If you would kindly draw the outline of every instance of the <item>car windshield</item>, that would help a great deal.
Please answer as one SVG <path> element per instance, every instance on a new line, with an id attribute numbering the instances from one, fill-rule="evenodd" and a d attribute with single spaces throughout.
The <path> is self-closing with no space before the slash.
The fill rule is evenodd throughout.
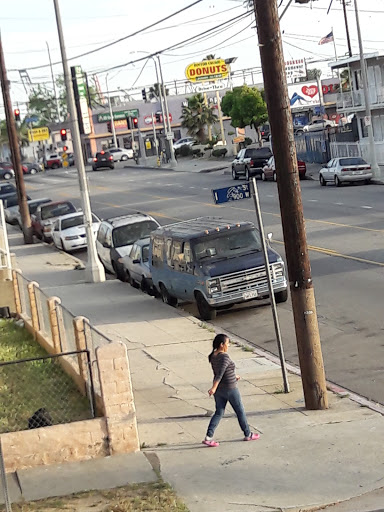
<path id="1" fill-rule="evenodd" d="M 46 220 L 51 218 L 60 216 L 76 212 L 75 207 L 70 203 L 63 203 L 61 204 L 48 205 L 41 208 L 41 216 L 42 220 Z"/>
<path id="2" fill-rule="evenodd" d="M 0 193 L 4 194 L 7 193 L 14 193 L 16 192 L 16 188 L 12 185 L 5 185 L 0 187 Z"/>
<path id="3" fill-rule="evenodd" d="M 143 246 L 142 251 L 142 259 L 144 263 L 149 261 L 149 245 L 145 245 L 147 246 Z"/>
<path id="4" fill-rule="evenodd" d="M 235 257 L 243 253 L 261 250 L 261 241 L 259 233 L 256 229 L 249 229 L 238 232 L 233 232 L 226 234 L 217 236 L 213 235 L 197 241 L 193 248 L 196 260 L 201 260 L 211 258 L 226 258 Z"/>
<path id="5" fill-rule="evenodd" d="M 340 163 L 341 166 L 360 165 L 368 165 L 366 161 L 364 159 L 356 157 L 352 158 L 346 158 L 340 159 L 339 163 Z"/>
<path id="6" fill-rule="evenodd" d="M 75 216 L 65 219 L 63 219 L 61 223 L 61 230 L 69 229 L 77 226 L 81 226 L 85 224 L 84 215 L 77 215 L 79 216 Z M 92 221 L 94 222 L 98 222 L 98 220 L 96 216 L 92 215 Z"/>
<path id="7" fill-rule="evenodd" d="M 114 228 L 113 233 L 113 243 L 116 248 L 132 244 L 137 240 L 143 238 L 147 237 L 153 230 L 157 229 L 158 225 L 155 221 L 144 221 L 132 224 L 128 224 L 123 226 Z"/>
<path id="8" fill-rule="evenodd" d="M 247 148 L 245 157 L 256 158 L 269 158 L 272 154 L 269 148 L 256 148 L 254 149 L 248 149 Z"/>

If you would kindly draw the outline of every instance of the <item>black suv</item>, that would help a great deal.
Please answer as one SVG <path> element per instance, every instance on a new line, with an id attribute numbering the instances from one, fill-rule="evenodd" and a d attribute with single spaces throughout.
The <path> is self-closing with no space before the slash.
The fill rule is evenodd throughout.
<path id="1" fill-rule="evenodd" d="M 248 180 L 252 176 L 262 175 L 263 166 L 264 167 L 271 156 L 273 156 L 270 147 L 264 147 L 262 148 L 245 148 L 240 151 L 232 163 L 232 179 L 237 180 L 241 174 Z"/>
<path id="2" fill-rule="evenodd" d="M 113 156 L 110 152 L 106 151 L 102 151 L 97 153 L 96 154 L 96 155 L 93 162 L 93 171 L 95 171 L 102 168 L 107 168 L 114 169 L 114 161 Z"/>

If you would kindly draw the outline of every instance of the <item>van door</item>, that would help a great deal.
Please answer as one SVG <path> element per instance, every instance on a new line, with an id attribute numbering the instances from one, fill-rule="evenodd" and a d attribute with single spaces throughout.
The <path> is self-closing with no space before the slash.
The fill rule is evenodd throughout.
<path id="1" fill-rule="evenodd" d="M 194 300 L 194 294 L 196 278 L 193 273 L 193 267 L 191 250 L 189 242 L 184 242 L 175 240 L 172 245 L 171 251 L 172 275 L 171 282 L 172 280 L 172 289 L 175 296 L 183 300 Z"/>

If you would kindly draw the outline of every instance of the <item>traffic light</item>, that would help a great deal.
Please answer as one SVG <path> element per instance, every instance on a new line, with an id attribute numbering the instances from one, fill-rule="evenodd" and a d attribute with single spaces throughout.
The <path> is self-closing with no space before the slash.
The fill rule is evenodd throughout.
<path id="1" fill-rule="evenodd" d="M 161 121 L 161 115 L 160 113 L 156 113 L 155 116 L 157 124 L 158 123 L 162 122 Z"/>
<path id="2" fill-rule="evenodd" d="M 20 121 L 20 111 L 19 109 L 15 109 L 14 112 L 15 121 Z"/>
<path id="3" fill-rule="evenodd" d="M 147 102 L 147 97 L 146 90 L 144 87 L 142 90 L 142 97 L 145 102 Z"/>
<path id="4" fill-rule="evenodd" d="M 64 146 L 63 149 L 64 153 L 65 152 L 68 150 L 68 146 Z"/>
<path id="5" fill-rule="evenodd" d="M 60 130 L 61 138 L 62 141 L 66 141 L 67 139 L 67 130 L 63 128 L 63 129 Z"/>
<path id="6" fill-rule="evenodd" d="M 133 128 L 137 129 L 138 127 L 138 119 L 139 118 L 135 117 L 133 119 L 132 117 Z"/>
<path id="7" fill-rule="evenodd" d="M 112 133 L 112 126 L 111 121 L 108 121 L 107 124 L 107 129 L 109 133 Z"/>

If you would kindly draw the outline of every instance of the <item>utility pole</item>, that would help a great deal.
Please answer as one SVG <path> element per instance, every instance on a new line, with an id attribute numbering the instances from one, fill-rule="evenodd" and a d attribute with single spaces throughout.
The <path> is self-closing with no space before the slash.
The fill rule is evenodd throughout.
<path id="1" fill-rule="evenodd" d="M 110 115 L 112 132 L 113 140 L 114 147 L 116 148 L 118 147 L 117 142 L 116 131 L 113 116 L 113 114 L 111 102 L 109 94 L 108 77 L 108 72 L 106 75 L 106 86 L 108 99 L 109 111 Z"/>
<path id="2" fill-rule="evenodd" d="M 361 31 L 359 19 L 359 16 L 357 0 L 354 1 L 356 20 L 360 57 L 360 62 L 363 86 L 363 90 L 365 101 L 365 111 L 366 123 L 368 134 L 370 154 L 370 160 L 373 176 L 380 179 L 381 171 L 377 161 L 376 150 L 372 123 L 371 108 L 369 88 L 366 64 L 364 54 Z"/>
<path id="3" fill-rule="evenodd" d="M 300 185 L 297 163 L 292 118 L 286 80 L 282 42 L 277 5 L 277 0 L 254 0 L 254 4 L 265 90 L 272 135 L 277 174 L 277 182 L 290 285 L 292 305 L 305 402 L 307 410 L 328 409 L 327 390 L 321 348 L 314 292 L 306 236 Z"/>
<path id="4" fill-rule="evenodd" d="M 169 118 L 168 101 L 167 103 L 166 91 L 163 78 L 162 70 L 161 66 L 160 55 L 157 55 L 159 66 L 159 70 L 162 90 L 163 94 L 165 109 L 165 113 L 167 120 L 167 124 L 168 128 L 166 136 L 169 144 L 171 166 L 176 168 L 177 162 L 175 156 L 173 145 L 173 136 L 171 127 L 171 123 Z"/>
<path id="5" fill-rule="evenodd" d="M 51 76 L 54 94 L 56 106 L 57 116 L 57 121 L 59 124 L 60 120 L 60 110 L 55 81 L 53 72 L 53 68 L 51 58 L 50 49 L 48 43 L 49 42 L 46 42 L 49 60 L 50 66 Z"/>
<path id="6" fill-rule="evenodd" d="M 220 96 L 219 91 L 216 91 L 216 95 L 218 111 L 218 117 L 220 126 L 221 136 L 222 143 L 226 145 L 226 141 L 224 128 L 222 111 L 221 106 L 221 100 Z"/>
<path id="7" fill-rule="evenodd" d="M 352 57 L 352 50 L 350 37 L 348 21 L 346 5 L 346 0 L 340 0 L 342 1 L 344 16 L 346 31 L 347 41 L 349 57 Z"/>
<path id="8" fill-rule="evenodd" d="M 70 114 L 71 131 L 74 148 L 75 157 L 79 180 L 79 185 L 83 208 L 86 231 L 87 245 L 87 254 L 88 258 L 85 270 L 86 281 L 95 283 L 105 281 L 105 273 L 96 251 L 96 246 L 92 226 L 92 217 L 88 186 L 82 152 L 80 133 L 74 96 L 72 80 L 67 58 L 59 5 L 59 0 L 53 0 L 54 4 L 59 39 L 62 59 L 65 83 L 66 86 L 68 110 Z"/>
<path id="9" fill-rule="evenodd" d="M 33 244 L 33 237 L 31 221 L 27 200 L 27 196 L 25 187 L 24 178 L 21 162 L 19 142 L 10 95 L 9 84 L 7 77 L 1 34 L 0 35 L 0 74 L 3 98 L 8 136 L 15 176 L 19 209 L 22 221 L 24 240 L 25 244 Z"/>

